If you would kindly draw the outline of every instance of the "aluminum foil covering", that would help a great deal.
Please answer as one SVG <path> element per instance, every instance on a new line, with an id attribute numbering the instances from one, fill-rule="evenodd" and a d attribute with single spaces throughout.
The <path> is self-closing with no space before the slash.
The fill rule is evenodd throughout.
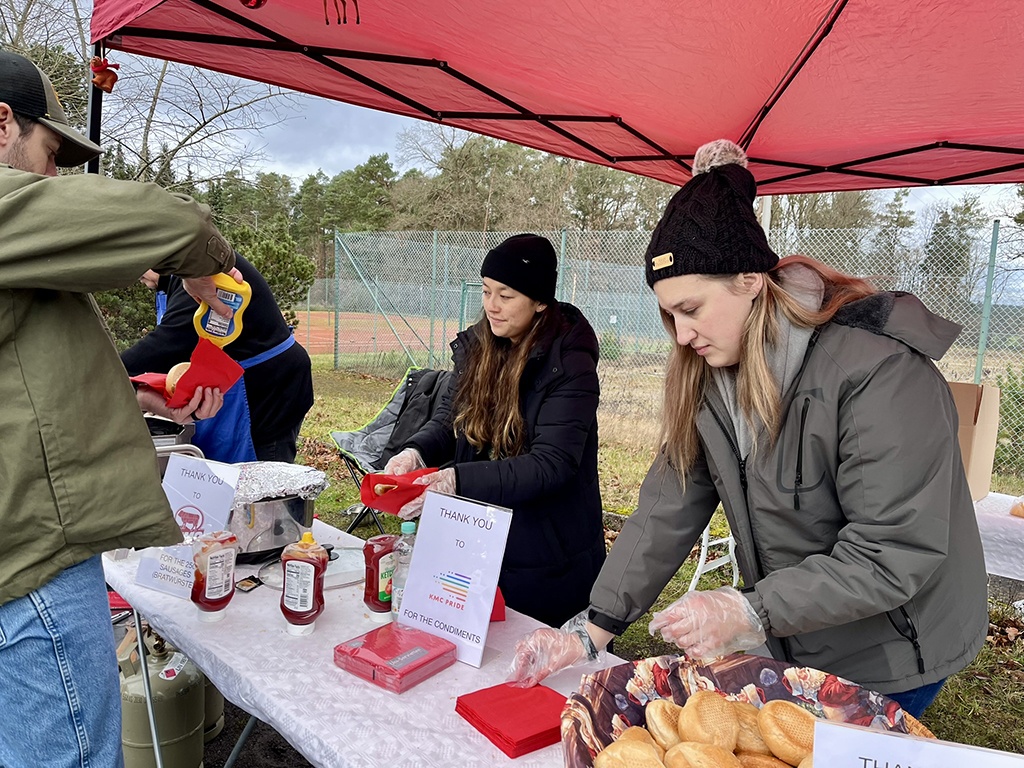
<path id="1" fill-rule="evenodd" d="M 248 503 L 292 495 L 305 499 L 314 499 L 329 485 L 326 473 L 310 467 L 282 462 L 249 462 L 240 464 L 240 475 L 234 498 L 234 507 L 238 508 Z"/>

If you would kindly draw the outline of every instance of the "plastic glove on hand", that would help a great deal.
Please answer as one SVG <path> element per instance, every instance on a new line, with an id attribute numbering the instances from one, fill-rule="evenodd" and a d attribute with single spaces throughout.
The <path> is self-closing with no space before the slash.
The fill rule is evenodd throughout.
<path id="1" fill-rule="evenodd" d="M 429 487 L 426 489 L 448 494 L 455 494 L 456 482 L 455 472 L 453 468 L 447 468 L 417 478 L 413 481 L 413 485 L 424 485 Z M 423 494 L 404 505 L 399 509 L 398 516 L 404 520 L 412 520 L 421 514 L 425 499 Z"/>
<path id="2" fill-rule="evenodd" d="M 542 628 L 536 630 L 517 641 L 515 648 L 515 654 L 506 682 L 518 687 L 533 687 L 550 675 L 587 659 L 587 652 L 580 637 L 576 633 L 550 628 Z"/>
<path id="3" fill-rule="evenodd" d="M 418 450 L 414 448 L 406 448 L 391 458 L 386 464 L 381 474 L 390 475 L 401 475 L 419 469 L 425 468 L 426 465 Z"/>
<path id="4" fill-rule="evenodd" d="M 734 652 L 753 649 L 765 642 L 766 636 L 759 617 L 741 593 L 730 587 L 722 587 L 714 590 L 688 592 L 662 611 L 654 613 L 648 629 L 652 636 L 659 630 L 663 639 L 680 647 L 688 656 L 703 663 Z"/>

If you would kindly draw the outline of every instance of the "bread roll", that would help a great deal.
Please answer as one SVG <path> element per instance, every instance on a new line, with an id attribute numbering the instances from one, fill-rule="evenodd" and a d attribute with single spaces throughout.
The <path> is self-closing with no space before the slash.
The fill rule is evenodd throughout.
<path id="1" fill-rule="evenodd" d="M 715 745 L 683 741 L 666 752 L 664 761 L 666 768 L 742 768 L 742 765 L 733 753 Z"/>
<path id="2" fill-rule="evenodd" d="M 758 723 L 762 737 L 775 756 L 793 766 L 798 766 L 813 750 L 813 736 L 816 717 L 805 709 L 791 702 L 777 700 L 767 702 L 759 712 Z"/>
<path id="3" fill-rule="evenodd" d="M 173 395 L 179 381 L 183 375 L 187 372 L 190 367 L 190 362 L 185 362 L 174 365 L 167 373 L 164 388 L 166 393 L 169 397 Z"/>
<path id="4" fill-rule="evenodd" d="M 657 744 L 667 751 L 681 741 L 678 726 L 679 716 L 682 708 L 673 702 L 665 699 L 656 699 L 646 704 L 645 715 L 648 730 Z"/>
<path id="5" fill-rule="evenodd" d="M 736 749 L 739 726 L 736 710 L 733 704 L 717 693 L 705 690 L 696 692 L 689 696 L 683 707 L 678 720 L 679 735 L 683 741 L 698 742 L 717 746 L 731 753 Z"/>
<path id="6" fill-rule="evenodd" d="M 813 768 L 813 753 L 802 760 L 797 768 Z"/>
<path id="7" fill-rule="evenodd" d="M 739 752 L 735 754 L 743 768 L 792 768 L 788 764 L 771 755 Z"/>
<path id="8" fill-rule="evenodd" d="M 630 740 L 634 740 L 649 744 L 656 749 L 660 758 L 664 756 L 664 751 L 653 738 L 648 730 L 640 726 L 631 726 L 622 732 L 617 739 L 617 741 Z"/>
<path id="9" fill-rule="evenodd" d="M 1021 500 L 1017 500 L 1010 508 L 1010 514 L 1019 517 L 1024 518 L 1024 504 Z"/>
<path id="10" fill-rule="evenodd" d="M 761 735 L 758 720 L 759 711 L 757 707 L 745 701 L 734 701 L 730 703 L 736 714 L 739 726 L 736 747 L 737 752 L 770 756 L 772 752 L 765 743 Z"/>
<path id="11" fill-rule="evenodd" d="M 618 740 L 610 744 L 594 758 L 594 768 L 663 768 L 663 764 L 660 759 L 654 746 L 635 739 Z"/>
<path id="12" fill-rule="evenodd" d="M 391 484 L 379 483 L 374 485 L 374 493 L 379 496 L 397 488 L 398 486 L 395 484 Z"/>

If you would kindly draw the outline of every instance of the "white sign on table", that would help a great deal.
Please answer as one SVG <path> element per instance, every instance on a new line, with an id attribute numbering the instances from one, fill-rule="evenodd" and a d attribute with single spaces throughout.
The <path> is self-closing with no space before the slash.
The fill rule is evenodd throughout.
<path id="1" fill-rule="evenodd" d="M 962 768 L 966 766 L 984 766 L 988 768 L 1024 768 L 1024 756 L 960 744 L 875 730 L 832 721 L 819 720 L 815 723 L 813 764 L 835 768 Z"/>
<path id="2" fill-rule="evenodd" d="M 238 466 L 189 457 L 173 453 L 169 458 L 162 485 L 175 518 L 187 541 L 205 533 L 226 529 L 229 520 L 240 473 Z M 179 546 L 146 549 L 141 552 L 135 583 L 185 599 L 190 598 L 194 574 L 194 565 L 191 545 L 187 543 Z"/>
<path id="3" fill-rule="evenodd" d="M 165 548 L 152 547 L 141 551 L 139 564 L 135 579 L 136 583 L 180 598 L 189 599 L 194 579 L 194 564 L 191 545 L 184 544 Z"/>
<path id="4" fill-rule="evenodd" d="M 173 453 L 169 458 L 162 485 L 175 517 L 184 535 L 188 537 L 225 529 L 229 520 L 240 473 L 240 466 L 191 457 Z"/>
<path id="5" fill-rule="evenodd" d="M 458 497 L 427 491 L 408 577 L 401 603 L 399 622 L 456 643 L 458 660 L 476 667 L 480 667 L 512 514 L 511 510 L 482 504 Z"/>

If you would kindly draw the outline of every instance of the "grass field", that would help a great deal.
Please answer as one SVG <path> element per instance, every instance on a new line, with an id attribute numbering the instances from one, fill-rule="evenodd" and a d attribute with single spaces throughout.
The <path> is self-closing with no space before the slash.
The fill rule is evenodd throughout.
<path id="1" fill-rule="evenodd" d="M 973 664 L 951 679 L 922 720 L 939 738 L 1001 750 L 1024 753 L 1024 642 L 1020 639 L 1024 626 L 1020 615 L 1010 604 L 990 602 L 992 624 L 989 640 Z M 358 500 L 357 488 L 346 472 L 329 435 L 332 430 L 355 430 L 374 417 L 391 395 L 397 381 L 333 370 L 332 356 L 314 356 L 315 403 L 303 426 L 299 461 L 326 471 L 332 484 L 317 501 L 317 512 L 327 522 L 344 529 L 352 518 L 343 511 Z M 634 507 L 639 486 L 650 464 L 657 435 L 656 422 L 643 408 L 630 415 L 599 413 L 601 438 L 599 460 L 602 496 L 606 510 L 628 514 Z M 673 653 L 678 649 L 648 635 L 649 614 L 636 621 L 615 644 L 615 653 L 628 660 Z M 686 591 L 697 563 L 693 552 L 669 584 L 652 610 L 662 609 Z M 992 490 L 1015 494 L 1024 493 L 1024 478 L 995 476 Z M 704 575 L 699 586 L 704 590 L 731 582 L 731 572 L 727 566 Z M 712 534 L 727 535 L 728 528 L 722 513 L 717 513 L 712 523 Z M 397 518 L 381 515 L 388 532 L 398 531 Z M 653 376 L 650 397 L 657 398 L 658 382 Z M 605 397 L 613 397 L 615 378 L 611 389 L 606 378 Z M 376 529 L 365 527 L 355 532 L 366 537 Z M 1024 584 L 1019 595 L 1010 596 L 1009 600 L 1024 598 Z"/>

